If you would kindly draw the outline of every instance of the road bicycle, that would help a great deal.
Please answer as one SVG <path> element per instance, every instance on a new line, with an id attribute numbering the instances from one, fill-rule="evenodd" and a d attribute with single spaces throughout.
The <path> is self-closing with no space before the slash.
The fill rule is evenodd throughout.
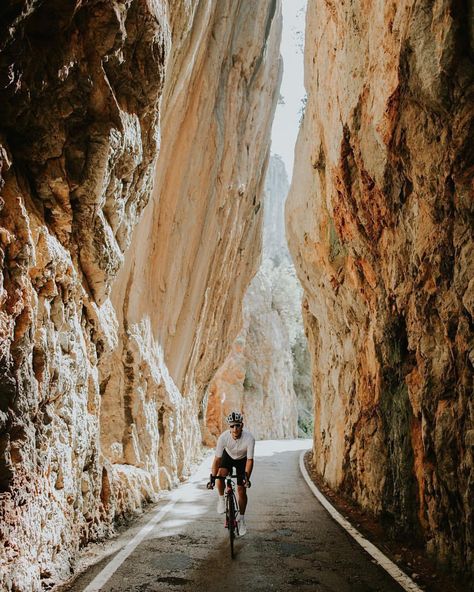
<path id="1" fill-rule="evenodd" d="M 230 474 L 225 477 L 221 476 L 216 476 L 215 479 L 224 481 L 225 485 L 224 491 L 225 505 L 225 526 L 228 530 L 229 536 L 231 557 L 233 560 L 235 556 L 234 549 L 234 541 L 236 536 L 239 536 L 239 525 L 238 520 L 239 510 L 235 490 L 235 484 L 233 480 L 238 476 L 234 474 Z"/>

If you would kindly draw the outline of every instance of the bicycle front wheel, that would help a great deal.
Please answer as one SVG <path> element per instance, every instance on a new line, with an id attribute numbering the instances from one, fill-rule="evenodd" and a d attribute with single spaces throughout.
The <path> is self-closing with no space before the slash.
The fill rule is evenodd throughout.
<path id="1" fill-rule="evenodd" d="M 234 559 L 234 550 L 235 528 L 235 509 L 234 500 L 232 495 L 227 495 L 227 516 L 229 537 L 231 558 Z"/>

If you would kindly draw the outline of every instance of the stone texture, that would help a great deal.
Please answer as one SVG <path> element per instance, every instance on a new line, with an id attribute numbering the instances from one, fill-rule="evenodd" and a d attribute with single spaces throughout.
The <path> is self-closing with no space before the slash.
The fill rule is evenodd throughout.
<path id="1" fill-rule="evenodd" d="M 474 105 L 472 13 L 465 6 L 449 0 L 388 2 L 341 2 L 310 0 L 307 14 L 305 64 L 307 104 L 297 146 L 296 163 L 286 214 L 290 247 L 305 293 L 305 321 L 312 356 L 315 405 L 314 451 L 318 470 L 331 486 L 343 489 L 368 510 L 383 515 L 391 532 L 421 538 L 438 560 L 464 570 L 473 570 L 473 454 L 469 436 L 473 423 L 472 391 L 473 377 L 473 165 L 472 138 Z"/>
<path id="2" fill-rule="evenodd" d="M 265 181 L 264 223 L 263 230 L 263 243 L 262 256 L 263 260 L 271 259 L 276 266 L 281 262 L 292 263 L 286 239 L 284 211 L 284 206 L 287 196 L 289 188 L 289 184 L 288 177 L 284 163 L 280 156 L 272 153 Z"/>
<path id="3" fill-rule="evenodd" d="M 213 445 L 219 435 L 226 427 L 225 417 L 232 409 L 240 409 L 244 414 L 246 427 L 259 439 L 296 437 L 300 432 L 305 435 L 311 430 L 312 397 L 307 349 L 301 318 L 301 301 L 302 291 L 289 255 L 284 232 L 284 204 L 288 190 L 288 180 L 283 162 L 280 157 L 272 154 L 265 182 L 264 221 L 263 236 L 263 262 L 246 293 L 243 305 L 243 326 L 229 354 L 211 382 L 206 405 L 207 445 Z"/>
<path id="4" fill-rule="evenodd" d="M 141 448 L 145 440 L 134 435 L 145 421 L 155 424 L 157 418 L 147 418 L 148 399 L 153 399 L 162 416 L 159 422 L 169 443 L 168 469 L 159 476 L 165 483 L 171 475 L 181 474 L 200 449 L 203 397 L 213 375 L 222 362 L 240 327 L 242 296 L 259 262 L 262 217 L 261 200 L 268 155 L 269 134 L 281 72 L 278 57 L 281 23 L 274 18 L 277 5 L 262 3 L 256 11 L 252 3 L 210 3 L 197 7 L 192 43 L 186 53 L 172 54 L 173 74 L 166 83 L 163 96 L 162 144 L 152 200 L 135 232 L 130 249 L 112 290 L 112 298 L 121 324 L 119 346 L 107 360 L 109 379 L 103 390 L 103 405 L 109 410 L 127 408 L 128 416 L 107 413 L 102 416 L 113 429 L 103 430 L 102 444 L 108 455 L 115 451 L 116 461 L 139 467 L 150 458 L 156 463 L 157 455 Z M 150 380 L 149 376 L 164 365 L 169 373 L 172 388 L 183 396 L 170 396 L 170 389 L 159 380 Z M 197 145 L 205 145 L 207 150 L 196 150 Z M 125 389 L 117 389 L 117 384 L 125 384 Z"/>
<path id="5" fill-rule="evenodd" d="M 258 211 L 269 143 L 269 129 L 280 75 L 278 49 L 281 24 L 279 3 L 268 0 L 258 4 L 188 0 L 176 2 L 29 0 L 2 5 L 0 36 L 1 91 L 0 100 L 0 540 L 0 589 L 38 591 L 70 576 L 79 547 L 110 533 L 115 519 L 138 511 L 162 489 L 184 477 L 200 448 L 199 412 L 204 388 L 237 332 L 241 297 L 258 262 L 261 215 Z"/>
<path id="6" fill-rule="evenodd" d="M 232 409 L 239 409 L 244 415 L 245 425 L 257 439 L 297 438 L 297 400 L 293 385 L 293 365 L 288 331 L 277 308 L 272 305 L 272 291 L 271 272 L 261 269 L 254 278 L 245 296 L 243 308 L 244 312 L 243 327 L 223 365 L 216 374 L 210 386 L 207 413 L 207 425 L 209 432 L 205 441 L 209 445 L 213 445 L 221 432 L 226 428 L 225 417 Z"/>

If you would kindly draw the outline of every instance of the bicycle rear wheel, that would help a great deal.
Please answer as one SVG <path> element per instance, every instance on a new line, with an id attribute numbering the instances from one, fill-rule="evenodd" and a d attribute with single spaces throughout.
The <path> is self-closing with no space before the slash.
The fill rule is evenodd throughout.
<path id="1" fill-rule="evenodd" d="M 235 555 L 234 552 L 235 526 L 235 508 L 233 495 L 227 495 L 227 516 L 229 536 L 230 544 L 230 549 L 231 557 L 233 560 Z"/>

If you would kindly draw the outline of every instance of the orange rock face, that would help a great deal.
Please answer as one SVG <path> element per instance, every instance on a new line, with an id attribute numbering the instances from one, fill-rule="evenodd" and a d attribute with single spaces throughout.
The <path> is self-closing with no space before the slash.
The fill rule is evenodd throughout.
<path id="1" fill-rule="evenodd" d="M 206 403 L 206 444 L 213 446 L 220 433 L 227 428 L 225 418 L 233 409 L 243 412 L 246 427 L 259 439 L 293 438 L 300 434 L 306 437 L 312 423 L 312 401 L 308 355 L 301 317 L 301 290 L 289 254 L 285 238 L 284 205 L 289 186 L 284 164 L 280 157 L 272 154 L 265 183 L 265 190 L 262 264 L 246 292 L 243 304 L 243 326 L 226 359 L 211 381 Z"/>
<path id="2" fill-rule="evenodd" d="M 298 422 L 297 399 L 293 383 L 293 363 L 289 333 L 281 314 L 272 303 L 272 270 L 261 268 L 253 279 L 245 296 L 243 307 L 243 327 L 224 363 L 216 374 L 211 383 L 207 408 L 207 426 L 209 430 L 206 442 L 210 445 L 214 445 L 216 439 L 227 426 L 224 420 L 227 414 L 234 409 L 243 412 L 245 425 L 257 439 L 295 438 L 298 434 Z"/>
<path id="3" fill-rule="evenodd" d="M 278 94 L 281 17 L 279 3 L 185 1 L 75 2 L 36 3 L 24 0 L 3 11 L 6 26 L 0 30 L 1 65 L 0 180 L 0 589 L 37 592 L 71 576 L 79 547 L 112 531 L 115 518 L 137 512 L 161 490 L 184 478 L 201 448 L 200 408 L 204 390 L 238 331 L 241 299 L 260 257 L 261 190 L 268 157 L 270 123 Z"/>
<path id="4" fill-rule="evenodd" d="M 391 530 L 424 540 L 431 553 L 462 570 L 473 570 L 472 483 L 473 470 L 472 421 L 474 260 L 472 160 L 473 96 L 472 36 L 464 35 L 468 15 L 452 2 L 443 0 L 429 6 L 419 2 L 351 3 L 311 0 L 307 11 L 305 70 L 307 105 L 297 147 L 296 164 L 287 207 L 287 230 L 290 246 L 306 297 L 305 320 L 312 353 L 315 402 L 314 451 L 319 472 L 334 487 L 343 489 L 368 510 L 384 515 Z"/>

